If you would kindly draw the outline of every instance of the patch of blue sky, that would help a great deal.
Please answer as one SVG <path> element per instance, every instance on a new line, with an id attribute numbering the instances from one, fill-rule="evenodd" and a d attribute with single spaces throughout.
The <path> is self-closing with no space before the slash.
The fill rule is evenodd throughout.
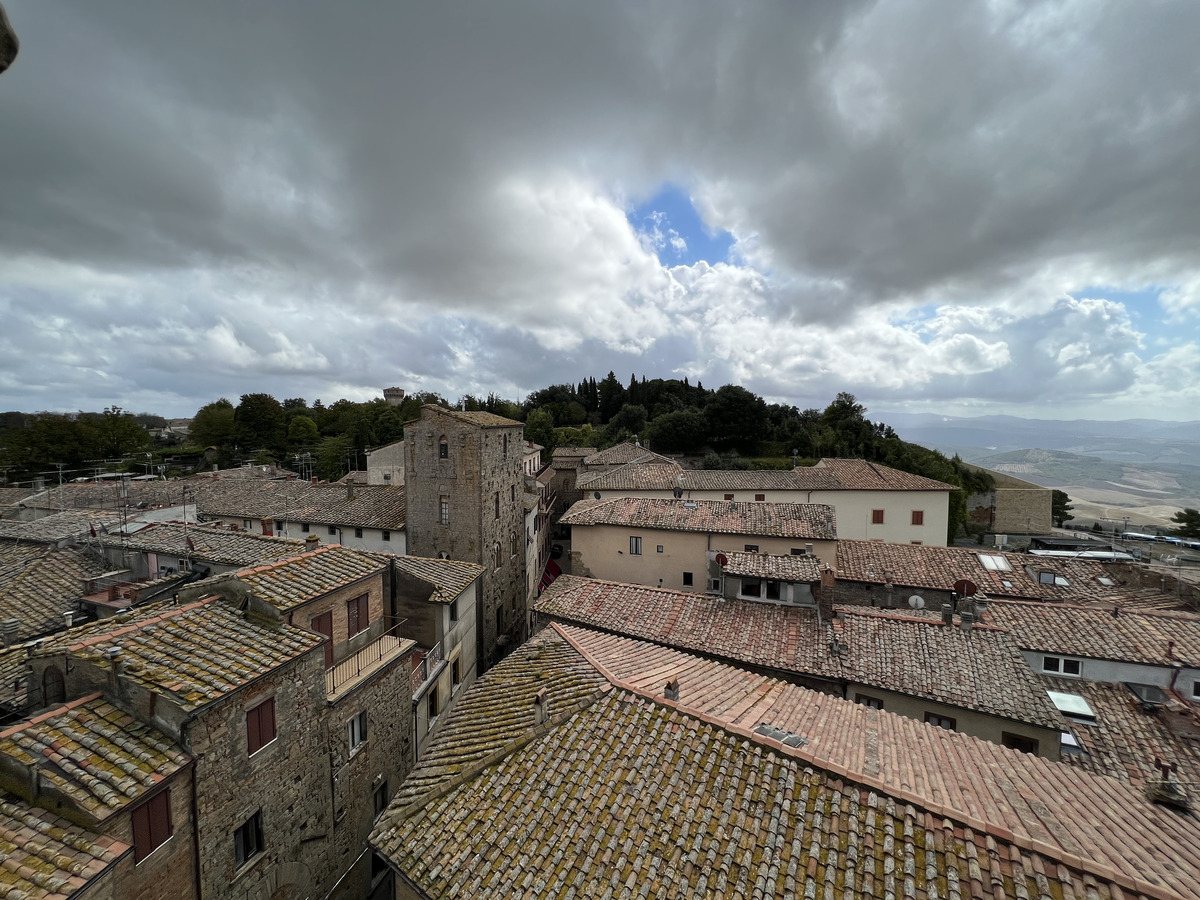
<path id="1" fill-rule="evenodd" d="M 1105 286 L 1088 286 L 1071 294 L 1076 299 L 1103 299 L 1122 304 L 1127 311 L 1134 326 L 1152 341 L 1172 340 L 1176 335 L 1176 329 L 1167 324 L 1160 300 L 1160 294 L 1169 288 L 1164 285 L 1149 285 L 1137 290 L 1122 290 Z"/>
<path id="2" fill-rule="evenodd" d="M 730 250 L 734 243 L 733 235 L 727 231 L 711 229 L 705 224 L 697 212 L 687 191 L 674 184 L 668 183 L 663 185 L 655 195 L 637 204 L 626 215 L 634 230 L 649 239 L 664 266 L 692 265 L 701 260 L 712 264 L 729 261 Z"/>

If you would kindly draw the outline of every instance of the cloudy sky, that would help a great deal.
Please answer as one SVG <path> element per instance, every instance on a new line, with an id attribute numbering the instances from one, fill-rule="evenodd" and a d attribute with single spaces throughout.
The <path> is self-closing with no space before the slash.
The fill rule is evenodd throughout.
<path id="1" fill-rule="evenodd" d="M 4 0 L 22 52 L 0 81 L 0 409 L 97 409 L 110 405 L 183 416 L 215 398 L 263 390 L 282 397 L 369 400 L 386 387 L 521 397 L 540 386 L 608 372 L 742 384 L 771 400 L 820 407 L 847 389 L 879 419 L 889 410 L 1061 417 L 1200 419 L 1200 3 L 1134 2 L 644 3 L 319 3 L 308 0 L 109 0 Z"/>

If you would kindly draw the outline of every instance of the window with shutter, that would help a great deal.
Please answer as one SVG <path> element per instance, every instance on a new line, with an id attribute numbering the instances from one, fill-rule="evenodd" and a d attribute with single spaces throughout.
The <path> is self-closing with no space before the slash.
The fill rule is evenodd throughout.
<path id="1" fill-rule="evenodd" d="M 173 833 L 170 810 L 170 790 L 165 788 L 131 811 L 135 854 L 135 863 L 139 863 L 170 838 Z"/>
<path id="2" fill-rule="evenodd" d="M 248 754 L 252 755 L 273 741 L 276 736 L 275 713 L 275 705 L 274 698 L 270 698 L 246 711 L 246 719 Z"/>

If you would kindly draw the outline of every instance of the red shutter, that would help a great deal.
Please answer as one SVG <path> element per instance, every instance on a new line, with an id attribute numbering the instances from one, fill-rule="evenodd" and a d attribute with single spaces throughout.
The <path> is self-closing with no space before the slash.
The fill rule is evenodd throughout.
<path id="1" fill-rule="evenodd" d="M 247 711 L 246 718 L 248 754 L 252 754 L 262 747 L 263 743 L 259 723 L 259 717 L 258 708 Z"/>
<path id="2" fill-rule="evenodd" d="M 347 602 L 347 633 L 349 637 L 355 635 L 360 631 L 359 622 L 359 610 L 357 598 Z"/>
<path id="3" fill-rule="evenodd" d="M 133 841 L 135 848 L 135 862 L 139 862 L 149 854 L 155 845 L 152 844 L 150 817 L 150 812 L 146 803 L 133 810 L 131 815 L 133 830 Z"/>
<path id="4" fill-rule="evenodd" d="M 273 698 L 266 701 L 258 707 L 261 719 L 260 726 L 264 745 L 275 739 L 276 735 L 275 704 Z"/>

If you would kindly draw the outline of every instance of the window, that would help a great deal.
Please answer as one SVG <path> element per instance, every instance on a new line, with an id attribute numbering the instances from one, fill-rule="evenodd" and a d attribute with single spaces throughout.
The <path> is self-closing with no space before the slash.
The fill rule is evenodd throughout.
<path id="1" fill-rule="evenodd" d="M 383 529 L 381 533 L 381 537 L 383 541 L 390 542 L 391 538 L 391 532 L 387 529 Z"/>
<path id="2" fill-rule="evenodd" d="M 457 657 L 452 661 L 452 682 L 454 686 L 456 686 L 461 683 L 461 659 Z"/>
<path id="3" fill-rule="evenodd" d="M 924 522 L 924 510 L 913 510 L 911 514 L 911 524 L 914 526 L 923 526 Z"/>
<path id="4" fill-rule="evenodd" d="M 515 502 L 516 487 L 514 483 L 513 485 L 510 485 L 510 501 Z"/>
<path id="5" fill-rule="evenodd" d="M 327 533 L 331 536 L 337 536 L 337 530 L 336 526 L 330 525 L 327 528 Z"/>
<path id="6" fill-rule="evenodd" d="M 450 525 L 450 504 L 448 495 L 440 495 L 439 500 L 439 520 L 441 525 L 446 526 Z"/>
<path id="7" fill-rule="evenodd" d="M 310 530 L 310 523 L 304 522 L 306 523 L 301 523 L 301 531 L 304 533 L 308 533 Z"/>
<path id="8" fill-rule="evenodd" d="M 1038 571 L 1038 582 L 1042 584 L 1061 586 L 1069 586 L 1069 582 L 1067 578 L 1052 571 Z"/>
<path id="9" fill-rule="evenodd" d="M 361 539 L 363 536 L 363 529 L 360 527 L 356 527 L 354 530 L 355 534 L 355 538 Z"/>
<path id="10" fill-rule="evenodd" d="M 1001 739 L 1001 745 L 1008 748 L 1017 750 L 1026 753 L 1036 755 L 1039 747 L 1039 742 L 1035 739 L 1021 735 L 1008 732 L 1002 732 Z"/>
<path id="11" fill-rule="evenodd" d="M 1198 680 L 1193 682 L 1192 696 L 1194 700 L 1195 699 L 1200 700 L 1200 680 Z"/>
<path id="12" fill-rule="evenodd" d="M 956 719 L 952 717 L 926 712 L 923 720 L 928 724 L 948 730 L 952 731 L 956 730 Z"/>
<path id="13" fill-rule="evenodd" d="M 1085 752 L 1081 743 L 1073 730 L 1062 731 L 1060 737 L 1060 746 L 1062 754 L 1081 756 Z"/>
<path id="14" fill-rule="evenodd" d="M 876 525 L 880 525 L 884 524 L 884 510 L 880 509 L 873 509 L 871 514 L 872 518 L 871 524 Z"/>
<path id="15" fill-rule="evenodd" d="M 682 582 L 684 586 L 693 586 L 693 572 L 684 572 L 683 575 L 683 582 Z"/>
<path id="16" fill-rule="evenodd" d="M 458 603 L 457 598 L 450 602 L 449 609 L 450 622 L 456 622 L 458 619 Z"/>
<path id="17" fill-rule="evenodd" d="M 710 579 L 710 590 L 715 592 L 721 590 L 721 582 L 720 578 Z"/>
<path id="18" fill-rule="evenodd" d="M 48 665 L 43 672 L 43 697 L 45 705 L 55 705 L 65 702 L 65 679 L 62 671 L 56 665 Z"/>
<path id="19" fill-rule="evenodd" d="M 493 549 L 495 561 L 494 569 L 498 570 L 502 567 L 503 561 L 503 556 L 500 543 L 496 541 L 493 546 Z"/>
<path id="20" fill-rule="evenodd" d="M 1081 677 L 1081 660 L 1048 655 L 1043 657 L 1043 672 L 1068 676 Z"/>
<path id="21" fill-rule="evenodd" d="M 744 580 L 741 586 L 740 595 L 748 597 L 761 597 L 762 586 L 760 580 Z"/>
<path id="22" fill-rule="evenodd" d="M 1007 558 L 1001 555 L 989 554 L 983 554 L 981 553 L 976 555 L 984 568 L 990 571 L 1012 571 L 1012 568 Z"/>
<path id="23" fill-rule="evenodd" d="M 642 537 L 631 536 L 629 540 L 629 551 L 630 555 L 642 555 Z"/>
<path id="24" fill-rule="evenodd" d="M 160 791 L 133 810 L 131 814 L 135 852 L 135 863 L 139 863 L 170 838 L 173 832 L 171 818 L 169 788 Z"/>
<path id="25" fill-rule="evenodd" d="M 386 778 L 376 786 L 373 792 L 373 816 L 376 820 L 386 809 L 389 798 L 388 783 Z"/>
<path id="26" fill-rule="evenodd" d="M 794 548 L 790 548 L 790 555 L 797 556 L 801 556 L 806 555 L 806 548 Z"/>
<path id="27" fill-rule="evenodd" d="M 725 495 L 724 493 L 724 500 L 729 501 L 733 501 L 734 499 L 734 494 L 730 493 L 726 493 Z"/>
<path id="28" fill-rule="evenodd" d="M 235 866 L 240 867 L 255 857 L 263 851 L 264 845 L 261 809 L 235 831 L 234 839 L 235 859 Z"/>
<path id="29" fill-rule="evenodd" d="M 500 494 L 498 490 L 494 494 L 494 518 L 499 520 L 500 516 Z"/>
<path id="30" fill-rule="evenodd" d="M 446 436 L 442 435 L 439 440 L 438 453 L 439 459 L 448 459 L 448 441 Z"/>
<path id="31" fill-rule="evenodd" d="M 428 720 L 431 724 L 438 714 L 439 710 L 438 699 L 438 691 L 436 685 L 430 689 L 427 698 L 427 704 Z"/>
<path id="32" fill-rule="evenodd" d="M 759 552 L 759 545 L 755 544 L 745 544 L 744 547 L 745 552 Z"/>
<path id="33" fill-rule="evenodd" d="M 765 501 L 765 494 L 755 494 L 755 501 Z"/>
<path id="34" fill-rule="evenodd" d="M 661 554 L 664 552 L 664 545 L 657 545 L 656 553 Z"/>
<path id="35" fill-rule="evenodd" d="M 246 711 L 246 722 L 248 755 L 252 755 L 273 741 L 276 736 L 275 707 L 274 698 L 270 698 Z"/>
<path id="36" fill-rule="evenodd" d="M 506 432 L 502 435 L 503 451 L 503 455 L 506 456 L 508 455 L 508 450 L 509 436 Z"/>
<path id="37" fill-rule="evenodd" d="M 864 694 L 856 694 L 855 701 L 857 703 L 875 709 L 883 709 L 884 705 L 882 699 Z"/>
<path id="38" fill-rule="evenodd" d="M 764 598 L 772 600 L 780 600 L 780 586 L 778 581 L 774 580 L 766 580 L 765 585 Z"/>
<path id="39" fill-rule="evenodd" d="M 347 637 L 352 637 L 366 630 L 370 623 L 368 595 L 363 594 L 346 602 L 347 618 Z"/>
<path id="40" fill-rule="evenodd" d="M 350 751 L 353 755 L 367 740 L 367 711 L 363 710 L 349 721 L 348 726 L 348 740 Z"/>

